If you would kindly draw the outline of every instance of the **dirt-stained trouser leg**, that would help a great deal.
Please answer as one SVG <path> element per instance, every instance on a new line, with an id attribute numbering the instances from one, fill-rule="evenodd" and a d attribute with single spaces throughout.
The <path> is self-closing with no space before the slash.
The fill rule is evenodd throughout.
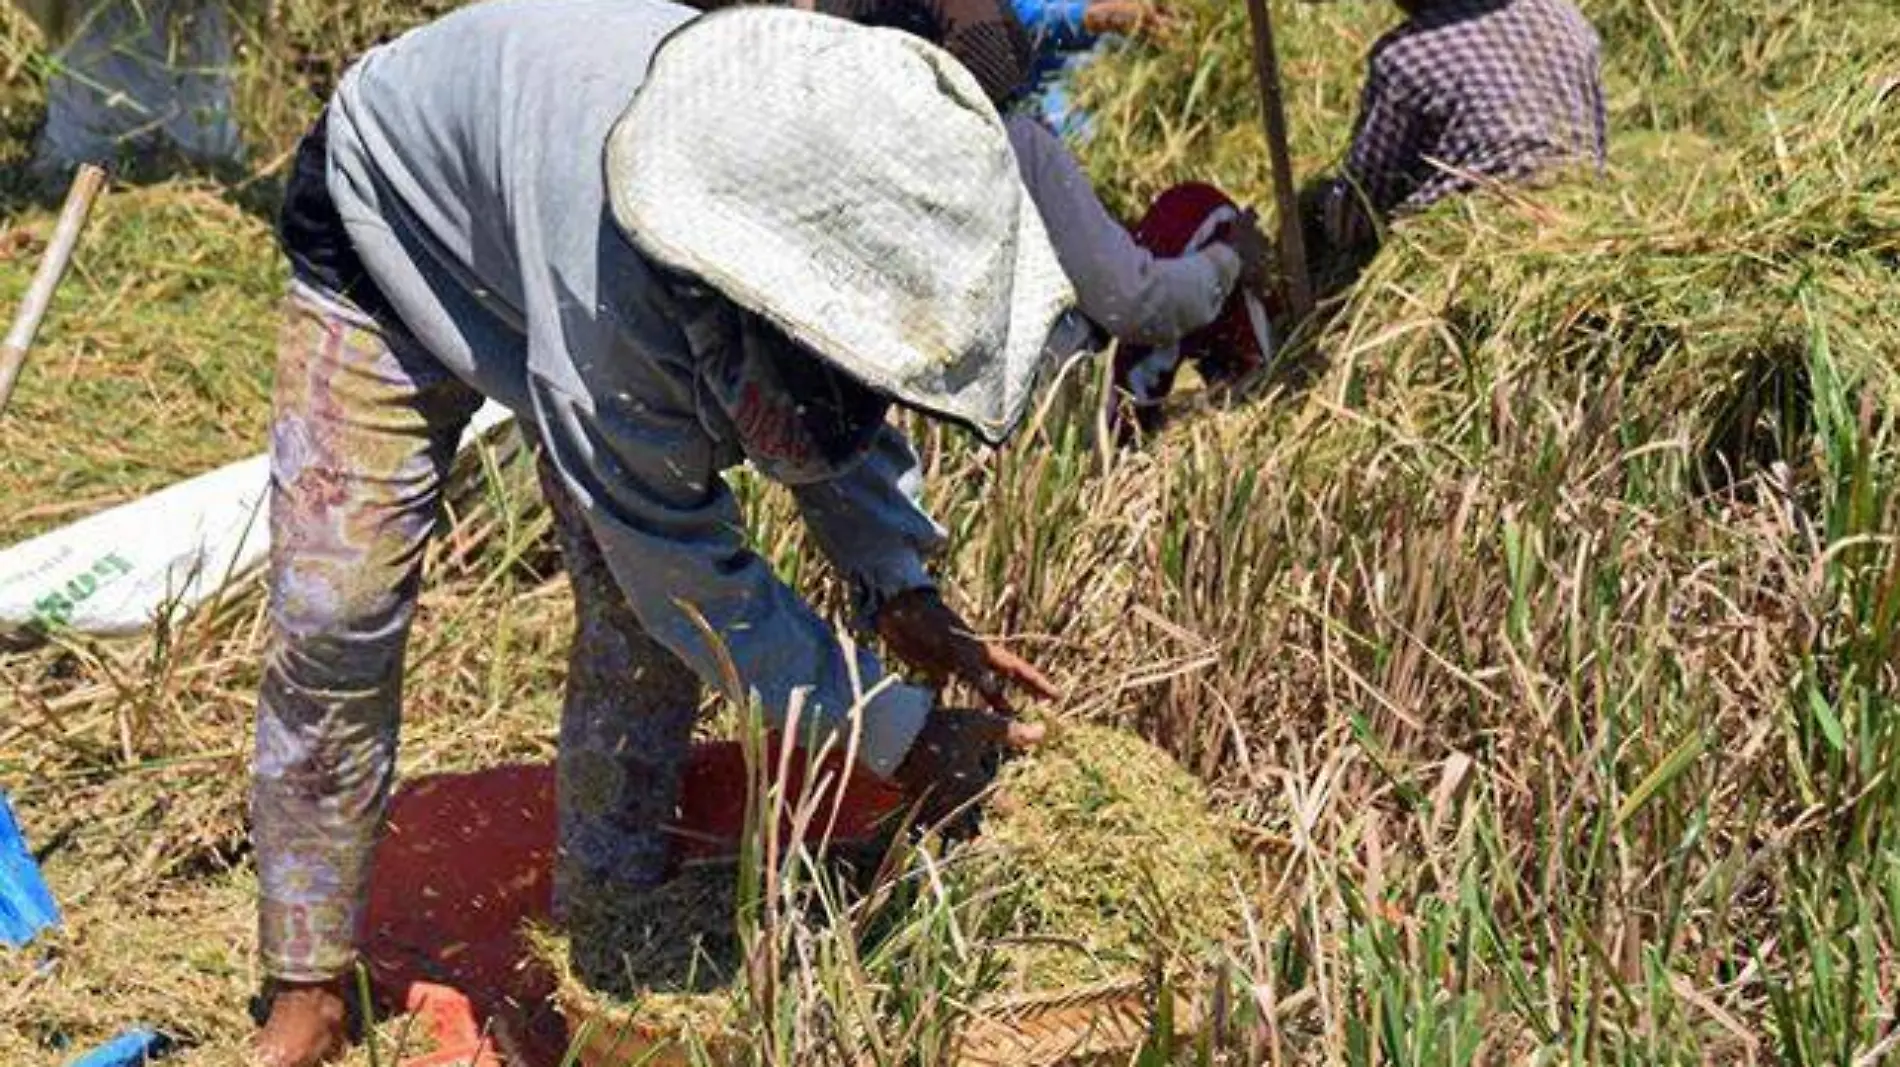
<path id="1" fill-rule="evenodd" d="M 670 874 L 667 825 L 672 823 L 701 694 L 700 682 L 694 672 L 644 631 L 611 573 L 575 499 L 566 490 L 544 457 L 538 465 L 542 486 L 552 512 L 573 591 L 576 621 L 559 739 L 557 801 L 561 842 L 555 880 L 556 912 L 563 916 L 585 914 L 593 903 L 658 884 Z"/>
<path id="2" fill-rule="evenodd" d="M 312 286 L 293 284 L 278 352 L 271 436 L 269 638 L 257 713 L 252 810 L 260 889 L 260 946 L 266 974 L 281 981 L 310 982 L 335 978 L 351 969 L 372 851 L 388 799 L 397 748 L 404 652 L 420 581 L 424 549 L 437 521 L 442 491 L 457 440 L 481 399 L 404 334 L 384 329 L 353 306 Z"/>

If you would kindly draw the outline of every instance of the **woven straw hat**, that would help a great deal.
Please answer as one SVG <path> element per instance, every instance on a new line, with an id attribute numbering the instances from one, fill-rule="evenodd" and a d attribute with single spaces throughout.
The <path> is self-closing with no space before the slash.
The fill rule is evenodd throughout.
<path id="1" fill-rule="evenodd" d="M 1075 299 L 1021 179 L 1002 122 L 971 74 L 943 51 L 910 35 L 789 9 L 743 6 L 706 15 L 675 31 L 657 51 L 644 84 L 610 134 L 606 154 L 606 182 L 616 223 L 643 253 L 668 268 L 694 276 L 773 324 L 851 377 L 909 406 L 966 424 L 994 444 L 1008 436 L 1025 411 L 1058 321 Z"/>

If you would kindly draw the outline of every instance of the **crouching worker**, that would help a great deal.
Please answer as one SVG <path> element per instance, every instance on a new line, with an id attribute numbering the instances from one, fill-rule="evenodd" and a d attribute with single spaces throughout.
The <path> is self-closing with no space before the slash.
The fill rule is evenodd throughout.
<path id="1" fill-rule="evenodd" d="M 1341 176 L 1306 190 L 1303 207 L 1307 241 L 1322 292 L 1346 285 L 1377 250 L 1382 225 L 1424 210 L 1442 199 L 1495 183 L 1523 182 L 1574 164 L 1601 169 L 1606 155 L 1606 119 L 1599 36 L 1571 0 L 1396 0 L 1408 17 L 1372 48 L 1354 135 Z"/>
<path id="2" fill-rule="evenodd" d="M 1126 441 L 1135 429 L 1154 432 L 1183 353 L 1193 353 L 1208 379 L 1237 380 L 1258 367 L 1267 352 L 1266 321 L 1260 295 L 1266 288 L 1274 254 L 1252 215 L 1209 186 L 1191 183 L 1163 193 L 1136 227 L 1126 227 L 1106 209 L 1070 149 L 1042 123 L 1017 115 L 1007 120 L 1008 133 L 1026 185 L 1086 317 L 1117 341 L 1108 397 L 1110 429 Z M 1243 319 L 1257 323 L 1262 333 L 1236 337 L 1228 327 Z"/>
<path id="3" fill-rule="evenodd" d="M 1176 352 L 1176 346 L 1232 322 L 1245 313 L 1245 294 L 1262 291 L 1274 256 L 1251 212 L 1231 210 L 1214 226 L 1171 244 L 1137 228 L 1132 233 L 1106 209 L 1073 152 L 1047 124 L 1017 112 L 1004 121 L 1022 178 L 1075 295 L 1080 313 L 1121 344 L 1109 396 L 1110 424 L 1121 437 L 1136 423 L 1124 418 L 1131 409 L 1142 427 L 1154 428 L 1166 387 L 1148 388 L 1133 372 L 1153 351 Z M 1031 83 L 1037 56 L 1031 40 L 1005 0 L 814 0 L 818 10 L 863 24 L 899 29 L 939 44 L 972 71 L 994 104 L 1004 108 Z M 1258 350 L 1247 349 L 1218 364 L 1236 377 L 1258 363 Z M 1179 216 L 1179 207 L 1165 194 L 1155 207 L 1169 221 Z M 1204 214 L 1216 206 L 1195 201 Z M 1216 192 L 1220 205 L 1234 206 Z"/>
<path id="4" fill-rule="evenodd" d="M 1011 691 L 1055 695 L 1033 666 L 973 634 L 939 599 L 922 561 L 943 539 L 921 506 L 917 457 L 884 417 L 894 403 L 1002 442 L 1019 423 L 1047 357 L 1066 354 L 1073 291 L 1025 192 L 1004 127 L 971 74 L 924 41 L 787 9 L 745 7 L 704 15 L 655 0 L 506 0 L 466 8 L 372 52 L 349 71 L 300 154 L 282 229 L 294 270 L 273 401 L 269 649 L 259 698 L 253 795 L 262 959 L 276 994 L 256 1049 L 269 1064 L 305 1067 L 338 1053 L 370 858 L 393 780 L 406 637 L 454 443 L 484 396 L 508 405 L 535 439 L 574 589 L 577 623 L 559 738 L 557 913 L 594 894 L 642 891 L 669 876 L 667 836 L 701 689 L 728 664 L 777 726 L 796 703 L 805 743 L 834 742 L 938 812 L 966 799 L 997 749 L 1034 744 L 1040 731 L 1010 718 Z M 720 470 L 745 461 L 790 487 L 819 546 L 851 580 L 889 650 L 926 676 L 960 678 L 985 698 L 989 710 L 951 710 L 841 641 L 744 543 L 742 516 Z"/>

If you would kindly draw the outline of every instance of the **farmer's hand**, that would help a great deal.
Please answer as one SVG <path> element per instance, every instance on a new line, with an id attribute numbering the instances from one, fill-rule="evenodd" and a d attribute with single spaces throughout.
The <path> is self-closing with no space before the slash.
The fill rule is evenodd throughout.
<path id="1" fill-rule="evenodd" d="M 1240 259 L 1242 271 L 1240 280 L 1243 285 L 1256 292 L 1264 291 L 1274 279 L 1275 259 L 1273 248 L 1259 226 L 1257 214 L 1249 208 L 1230 227 L 1227 242 Z"/>
<path id="2" fill-rule="evenodd" d="M 933 708 L 894 777 L 908 796 L 921 802 L 920 814 L 925 824 L 939 823 L 978 796 L 992 782 L 1004 751 L 1030 749 L 1044 738 L 1044 726 L 1017 721 L 996 713 L 979 710 Z"/>
<path id="3" fill-rule="evenodd" d="M 1083 31 L 1092 36 L 1108 35 L 1164 37 L 1174 28 L 1176 20 L 1162 7 L 1146 0 L 1095 0 L 1086 7 L 1083 18 Z"/>
<path id="4" fill-rule="evenodd" d="M 1013 687 L 1044 699 L 1056 699 L 1060 693 L 1033 665 L 998 645 L 978 638 L 967 624 L 931 588 L 904 592 L 886 602 L 876 618 L 876 628 L 893 654 L 938 686 L 955 677 L 971 686 L 994 711 L 1009 713 L 1015 711 L 1008 692 Z"/>

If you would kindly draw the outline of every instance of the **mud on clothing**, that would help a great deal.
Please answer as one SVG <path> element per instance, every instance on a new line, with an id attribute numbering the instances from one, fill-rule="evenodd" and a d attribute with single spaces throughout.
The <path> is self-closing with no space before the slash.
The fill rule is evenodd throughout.
<path id="1" fill-rule="evenodd" d="M 922 560 L 944 537 L 920 505 L 921 471 L 907 441 L 879 420 L 848 440 L 815 432 L 788 380 L 810 385 L 800 353 L 719 298 L 653 269 L 616 230 L 605 208 L 601 158 L 608 128 L 628 103 L 660 39 L 696 13 L 658 0 L 501 0 L 464 9 L 371 52 L 345 75 L 299 168 L 282 231 L 297 273 L 280 350 L 272 434 L 271 642 L 259 699 L 253 809 L 261 888 L 260 942 L 267 972 L 287 981 L 329 978 L 349 968 L 371 849 L 389 793 L 399 720 L 403 652 L 448 453 L 481 396 L 507 404 L 544 451 L 546 483 L 576 587 L 577 635 L 561 741 L 562 894 L 647 886 L 664 877 L 664 836 L 701 680 L 717 680 L 726 661 L 775 727 L 796 703 L 809 744 L 855 730 L 860 763 L 887 776 L 901 761 L 932 704 L 929 692 L 891 679 L 870 652 L 849 647 L 745 545 L 742 515 L 719 471 L 746 460 L 789 484 L 816 542 L 870 608 L 891 594 L 931 584 Z M 307 181 L 320 172 L 328 205 Z M 836 406 L 863 416 L 861 397 Z"/>

